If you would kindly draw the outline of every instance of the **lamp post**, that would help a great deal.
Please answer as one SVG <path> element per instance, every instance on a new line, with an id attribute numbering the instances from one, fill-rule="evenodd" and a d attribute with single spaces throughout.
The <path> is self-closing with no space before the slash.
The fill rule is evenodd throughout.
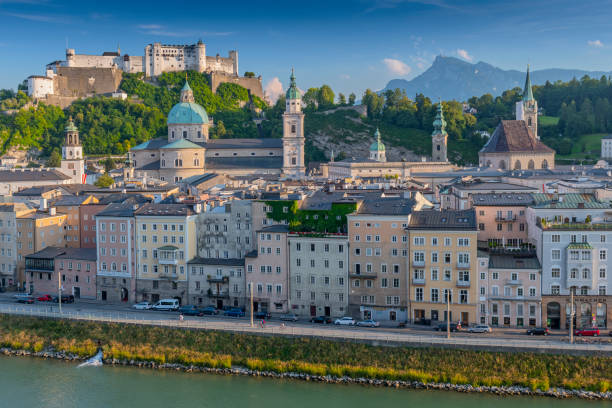
<path id="1" fill-rule="evenodd" d="M 250 326 L 253 327 L 254 327 L 253 314 L 253 282 L 251 282 L 249 286 L 250 286 Z"/>
<path id="2" fill-rule="evenodd" d="M 572 288 L 570 288 L 570 334 L 569 332 L 570 340 L 570 344 L 574 343 L 573 323 L 575 311 L 574 308 L 574 302 L 573 297 L 574 293 Z"/>
<path id="3" fill-rule="evenodd" d="M 61 273 L 58 269 L 58 300 L 59 312 L 61 315 L 62 311 L 62 305 L 61 307 L 62 301 L 62 292 L 61 277 Z"/>
<path id="4" fill-rule="evenodd" d="M 447 339 L 450 339 L 450 290 L 447 290 L 446 294 L 447 306 Z"/>

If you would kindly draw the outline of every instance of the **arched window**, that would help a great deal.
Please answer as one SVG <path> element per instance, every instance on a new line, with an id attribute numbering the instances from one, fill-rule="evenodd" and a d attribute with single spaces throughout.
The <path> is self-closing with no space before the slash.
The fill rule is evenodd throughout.
<path id="1" fill-rule="evenodd" d="M 548 169 L 548 163 L 546 159 L 545 158 L 542 162 L 541 168 L 544 169 Z"/>
<path id="2" fill-rule="evenodd" d="M 590 270 L 588 268 L 584 268 L 582 272 L 582 279 L 589 279 L 590 274 Z"/>
<path id="3" fill-rule="evenodd" d="M 199 138 L 203 137 L 201 135 L 201 131 L 198 131 L 197 136 Z"/>
<path id="4" fill-rule="evenodd" d="M 171 133 L 171 138 L 174 139 L 175 135 L 173 130 Z"/>
<path id="5" fill-rule="evenodd" d="M 165 167 L 166 166 L 165 161 L 165 159 L 162 159 L 161 163 L 161 167 Z"/>
<path id="6" fill-rule="evenodd" d="M 570 271 L 570 279 L 577 279 L 578 273 L 578 269 L 576 268 L 572 268 Z"/>
<path id="7" fill-rule="evenodd" d="M 293 124 L 291 126 L 291 133 L 296 133 L 296 126 L 297 125 Z"/>
<path id="8" fill-rule="evenodd" d="M 529 160 L 528 165 L 528 169 L 535 169 L 535 164 L 533 160 Z"/>
<path id="9" fill-rule="evenodd" d="M 441 149 L 441 148 L 439 144 L 437 145 L 436 146 L 437 151 L 440 151 Z"/>
<path id="10" fill-rule="evenodd" d="M 516 170 L 520 170 L 521 168 L 521 163 L 518 159 L 515 163 L 514 169 Z"/>
<path id="11" fill-rule="evenodd" d="M 185 129 L 183 132 L 183 138 L 187 138 L 187 132 Z"/>

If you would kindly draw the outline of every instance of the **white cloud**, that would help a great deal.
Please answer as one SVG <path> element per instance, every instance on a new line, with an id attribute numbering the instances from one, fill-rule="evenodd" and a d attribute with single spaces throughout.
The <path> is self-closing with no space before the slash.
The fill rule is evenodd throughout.
<path id="1" fill-rule="evenodd" d="M 601 48 L 605 45 L 599 40 L 594 40 L 592 41 L 590 40 L 587 42 L 590 47 Z"/>
<path id="2" fill-rule="evenodd" d="M 349 74 L 341 74 L 340 77 L 342 79 L 347 80 L 351 78 Z"/>
<path id="3" fill-rule="evenodd" d="M 264 91 L 266 95 L 272 103 L 276 103 L 278 99 L 283 93 L 283 86 L 281 82 L 278 77 L 274 77 L 265 85 Z"/>
<path id="4" fill-rule="evenodd" d="M 176 30 L 169 29 L 163 25 L 155 24 L 142 24 L 137 26 L 140 32 L 150 35 L 162 36 L 171 37 L 194 37 L 223 36 L 227 36 L 233 34 L 233 32 L 215 32 L 192 30 L 188 29 Z"/>
<path id="5" fill-rule="evenodd" d="M 162 27 L 161 25 L 155 24 L 142 24 L 137 26 L 138 28 L 146 30 L 152 30 L 161 29 Z"/>
<path id="6" fill-rule="evenodd" d="M 474 61 L 473 60 L 473 58 L 466 50 L 462 49 L 457 49 L 457 51 L 456 51 L 458 56 L 470 62 Z"/>
<path id="7" fill-rule="evenodd" d="M 382 60 L 390 72 L 396 75 L 405 76 L 411 72 L 411 68 L 405 63 L 396 59 L 386 58 Z"/>

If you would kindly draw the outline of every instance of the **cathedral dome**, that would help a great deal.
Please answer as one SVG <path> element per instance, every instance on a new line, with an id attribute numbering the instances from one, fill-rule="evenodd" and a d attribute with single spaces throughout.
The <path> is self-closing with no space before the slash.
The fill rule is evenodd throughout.
<path id="1" fill-rule="evenodd" d="M 208 114 L 202 106 L 194 102 L 180 102 L 173 107 L 169 113 L 167 123 L 169 124 L 209 124 Z"/>

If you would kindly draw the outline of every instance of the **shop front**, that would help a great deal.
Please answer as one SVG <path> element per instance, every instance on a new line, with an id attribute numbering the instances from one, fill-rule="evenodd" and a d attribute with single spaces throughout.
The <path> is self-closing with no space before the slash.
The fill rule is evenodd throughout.
<path id="1" fill-rule="evenodd" d="M 575 328 L 592 327 L 607 328 L 612 327 L 612 311 L 609 309 L 612 304 L 612 296 L 588 296 L 576 295 L 573 300 L 574 304 L 574 320 L 573 324 Z M 542 296 L 542 321 L 548 328 L 566 330 L 570 327 L 571 305 L 571 297 L 569 296 Z"/>

